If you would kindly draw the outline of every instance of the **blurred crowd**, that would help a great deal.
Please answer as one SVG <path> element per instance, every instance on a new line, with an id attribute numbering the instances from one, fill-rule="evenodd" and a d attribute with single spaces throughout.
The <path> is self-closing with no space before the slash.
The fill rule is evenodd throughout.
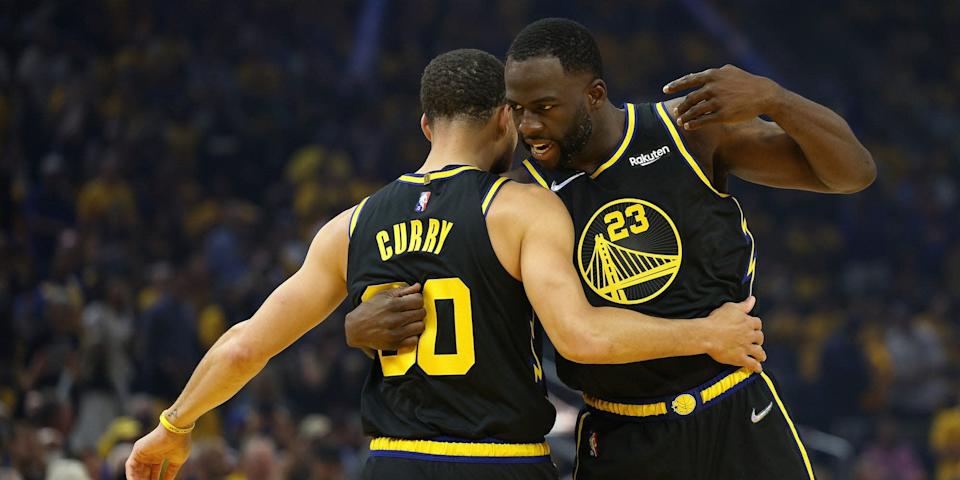
<path id="1" fill-rule="evenodd" d="M 818 478 L 959 480 L 960 476 L 960 148 L 960 51 L 946 39 L 960 29 L 960 4 L 947 0 L 919 3 L 867 0 L 794 2 L 777 6 L 757 0 L 717 1 L 479 1 L 304 0 L 213 2 L 11 0 L 0 9 L 0 479 L 123 479 L 122 466 L 133 440 L 155 426 L 158 413 L 175 398 L 204 352 L 229 326 L 250 316 L 273 288 L 299 267 L 312 236 L 325 221 L 400 174 L 417 168 L 428 148 L 419 130 L 418 75 L 431 57 L 452 48 L 477 47 L 502 56 L 514 34 L 535 18 L 554 15 L 573 17 L 595 31 L 606 62 L 606 78 L 614 100 L 657 101 L 661 85 L 683 74 L 731 62 L 771 78 L 842 113 L 877 159 L 880 179 L 864 193 L 844 197 L 772 190 L 737 182 L 730 187 L 742 202 L 758 244 L 758 312 L 765 320 L 770 368 L 778 377 L 818 469 Z M 341 310 L 274 360 L 242 393 L 199 422 L 192 459 L 180 474 L 183 479 L 355 479 L 366 449 L 358 415 L 360 389 L 369 364 L 364 354 L 344 347 Z"/>

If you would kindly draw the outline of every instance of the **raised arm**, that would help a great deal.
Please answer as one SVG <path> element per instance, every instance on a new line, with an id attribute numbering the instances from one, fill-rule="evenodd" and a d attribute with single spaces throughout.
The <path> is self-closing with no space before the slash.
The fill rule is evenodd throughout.
<path id="1" fill-rule="evenodd" d="M 156 429 L 136 443 L 126 465 L 127 479 L 156 479 L 162 463 L 166 459 L 169 463 L 163 478 L 173 478 L 190 452 L 190 434 L 173 432 L 177 430 L 189 430 L 199 417 L 232 397 L 266 365 L 267 361 L 322 321 L 337 307 L 346 295 L 347 226 L 350 209 L 325 225 L 315 237 L 302 267 L 275 290 L 251 318 L 232 327 L 213 345 L 200 362 L 176 402 L 163 413 L 163 421 L 169 425 L 158 425 Z M 176 341 L 176 332 L 172 332 L 169 341 Z"/>
<path id="2" fill-rule="evenodd" d="M 763 340 L 760 320 L 748 314 L 755 302 L 752 298 L 739 304 L 726 304 L 705 319 L 667 320 L 620 308 L 591 306 L 585 296 L 578 276 L 571 263 L 574 233 L 571 220 L 564 206 L 553 193 L 535 186 L 508 184 L 501 191 L 488 216 L 488 227 L 497 254 L 508 271 L 519 274 L 529 299 L 555 347 L 566 358 L 581 363 L 614 364 L 707 353 L 723 363 L 744 366 L 759 371 L 765 356 L 761 346 Z"/>
<path id="3" fill-rule="evenodd" d="M 663 90 L 669 94 L 694 89 L 688 95 L 666 102 L 667 111 L 672 115 L 681 133 L 691 144 L 699 161 L 710 164 L 701 166 L 713 173 L 714 180 L 723 179 L 729 173 L 748 181 L 769 186 L 829 193 L 854 193 L 868 187 L 876 178 L 876 166 L 871 155 L 856 137 L 844 119 L 829 109 L 782 87 L 771 79 L 751 74 L 731 65 L 687 75 L 667 84 Z M 767 115 L 773 122 L 761 120 L 759 115 Z"/>

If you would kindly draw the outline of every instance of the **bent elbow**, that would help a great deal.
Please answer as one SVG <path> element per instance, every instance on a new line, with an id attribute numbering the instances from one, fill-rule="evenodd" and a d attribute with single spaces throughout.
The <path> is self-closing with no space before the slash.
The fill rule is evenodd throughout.
<path id="1" fill-rule="evenodd" d="M 603 363 L 599 361 L 600 357 L 594 349 L 585 347 L 585 343 L 576 343 L 567 348 L 558 347 L 555 343 L 558 353 L 566 359 L 574 363 L 587 364 L 594 364 Z"/>
<path id="2" fill-rule="evenodd" d="M 852 176 L 847 181 L 833 189 L 835 193 L 846 194 L 850 194 L 857 193 L 864 190 L 874 183 L 877 177 L 877 166 L 871 154 L 864 147 L 860 159 L 860 166 Z"/>
<path id="3" fill-rule="evenodd" d="M 221 358 L 234 369 L 238 371 L 259 370 L 266 362 L 270 356 L 262 352 L 244 338 L 242 332 L 245 322 L 241 322 L 233 327 L 224 334 L 224 341 L 221 346 Z"/>
<path id="4" fill-rule="evenodd" d="M 862 177 L 862 182 L 858 191 L 865 189 L 874 183 L 878 175 L 877 165 L 871 154 L 867 151 L 865 151 L 865 165 Z"/>
<path id="5" fill-rule="evenodd" d="M 561 354 L 566 359 L 576 363 L 587 364 L 600 364 L 605 363 L 609 359 L 610 351 L 609 346 L 604 344 L 603 341 L 591 332 L 581 332 L 553 342 L 557 352 Z"/>
<path id="6" fill-rule="evenodd" d="M 224 357 L 225 361 L 234 369 L 241 371 L 245 371 L 255 369 L 259 364 L 263 363 L 259 355 L 250 347 L 240 342 L 236 342 L 225 346 Z"/>

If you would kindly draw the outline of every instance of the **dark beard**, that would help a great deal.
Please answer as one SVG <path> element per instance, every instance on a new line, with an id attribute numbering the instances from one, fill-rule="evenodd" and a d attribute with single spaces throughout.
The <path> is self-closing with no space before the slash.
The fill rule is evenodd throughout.
<path id="1" fill-rule="evenodd" d="M 585 147 L 589 140 L 592 133 L 592 122 L 590 116 L 588 115 L 586 107 L 582 106 L 576 112 L 573 123 L 563 137 L 563 138 L 557 141 L 560 152 L 558 160 L 558 166 L 562 168 L 569 169 L 575 156 L 579 154 Z"/>

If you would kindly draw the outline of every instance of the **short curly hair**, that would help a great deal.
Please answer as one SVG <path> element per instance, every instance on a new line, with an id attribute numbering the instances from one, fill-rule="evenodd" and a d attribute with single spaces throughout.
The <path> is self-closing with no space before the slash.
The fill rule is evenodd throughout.
<path id="1" fill-rule="evenodd" d="M 501 61 L 489 53 L 474 49 L 458 49 L 436 56 L 425 68 L 421 78 L 420 99 L 422 109 L 430 123 L 439 118 L 484 121 L 489 120 L 497 107 L 502 106 L 505 102 L 504 67 Z"/>
<path id="2" fill-rule="evenodd" d="M 602 58 L 597 43 L 588 29 L 575 21 L 561 18 L 544 18 L 529 24 L 516 36 L 507 53 L 507 60 L 520 61 L 545 56 L 553 56 L 559 60 L 565 72 L 570 73 L 588 72 L 600 79 L 603 75 Z"/>

